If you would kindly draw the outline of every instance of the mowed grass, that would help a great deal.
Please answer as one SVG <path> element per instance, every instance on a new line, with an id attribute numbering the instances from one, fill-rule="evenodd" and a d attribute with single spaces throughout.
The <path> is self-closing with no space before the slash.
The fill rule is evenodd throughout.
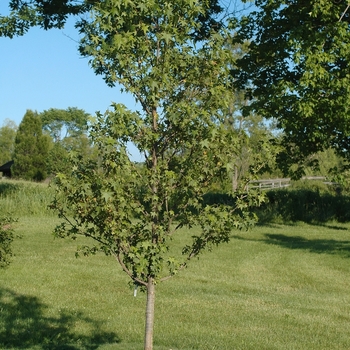
<path id="1" fill-rule="evenodd" d="M 350 225 L 335 224 L 327 226 L 313 226 L 302 224 L 291 226 L 271 226 L 257 227 L 249 232 L 233 231 L 231 242 L 205 253 L 177 276 L 157 286 L 156 295 L 156 321 L 154 338 L 155 350 L 272 349 L 350 349 Z M 132 350 L 143 349 L 145 294 L 139 293 L 133 298 L 133 291 L 128 285 L 128 278 L 121 270 L 114 258 L 101 255 L 75 258 L 76 246 L 82 242 L 54 238 L 51 232 L 58 221 L 53 216 L 21 216 L 15 230 L 23 236 L 12 245 L 16 255 L 9 268 L 0 271 L 0 349 L 62 349 L 67 350 L 90 349 L 115 349 Z M 177 236 L 174 245 L 181 244 L 181 236 Z"/>

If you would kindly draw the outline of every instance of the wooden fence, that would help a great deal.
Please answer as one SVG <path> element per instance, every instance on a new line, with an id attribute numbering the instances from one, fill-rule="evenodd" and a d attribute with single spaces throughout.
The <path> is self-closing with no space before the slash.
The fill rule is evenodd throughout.
<path id="1" fill-rule="evenodd" d="M 267 179 L 250 181 L 249 186 L 249 188 L 263 190 L 282 188 L 284 188 L 290 186 L 291 179 L 289 178 L 277 178 L 275 179 Z M 301 179 L 306 180 L 314 180 L 323 181 L 327 178 L 323 177 L 319 176 L 320 177 L 304 177 Z"/>

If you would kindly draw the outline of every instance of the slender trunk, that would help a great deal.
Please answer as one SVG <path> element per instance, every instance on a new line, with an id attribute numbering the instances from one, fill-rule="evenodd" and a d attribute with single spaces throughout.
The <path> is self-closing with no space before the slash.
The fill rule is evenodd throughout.
<path id="1" fill-rule="evenodd" d="M 235 192 L 237 191 L 238 185 L 238 169 L 237 165 L 234 165 L 233 173 L 232 178 L 232 191 Z"/>
<path id="2" fill-rule="evenodd" d="M 155 294 L 155 286 L 153 278 L 150 277 L 148 280 L 147 291 L 146 317 L 145 329 L 144 350 L 153 350 L 153 338 L 154 320 L 154 316 Z"/>
<path id="3" fill-rule="evenodd" d="M 153 350 L 153 340 L 154 318 L 155 292 L 155 286 L 153 277 L 148 277 L 147 286 L 147 293 L 146 314 L 145 331 L 144 346 L 144 350 Z M 157 232 L 158 215 L 156 214 L 152 219 L 152 243 L 157 244 L 158 239 L 156 230 Z M 152 154 L 152 169 L 155 173 L 157 170 L 157 144 L 156 141 L 153 145 Z M 156 134 L 158 126 L 157 112 L 155 107 L 153 107 L 152 110 L 153 125 L 152 126 L 153 130 Z M 152 194 L 156 195 L 158 191 L 158 186 L 157 181 L 155 178 L 152 187 Z M 157 201 L 152 198 L 152 211 L 157 214 Z"/>

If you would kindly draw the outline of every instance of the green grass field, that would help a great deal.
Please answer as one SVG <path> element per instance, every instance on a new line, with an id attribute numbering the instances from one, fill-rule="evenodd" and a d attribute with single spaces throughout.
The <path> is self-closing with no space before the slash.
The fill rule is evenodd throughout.
<path id="1" fill-rule="evenodd" d="M 231 242 L 204 254 L 176 277 L 157 286 L 156 303 L 155 350 L 294 349 L 350 349 L 350 224 L 335 223 L 319 226 L 300 223 L 292 226 L 275 225 L 258 227 L 249 232 L 233 232 Z M 58 221 L 54 216 L 33 214 L 19 217 L 15 231 L 23 236 L 14 242 L 13 249 L 16 255 L 8 268 L 0 271 L 0 349 L 90 350 L 97 349 L 115 349 L 132 350 L 143 349 L 145 295 L 139 292 L 136 298 L 128 285 L 128 278 L 121 270 L 114 258 L 101 255 L 75 258 L 75 250 L 79 242 L 53 238 L 52 231 Z"/>

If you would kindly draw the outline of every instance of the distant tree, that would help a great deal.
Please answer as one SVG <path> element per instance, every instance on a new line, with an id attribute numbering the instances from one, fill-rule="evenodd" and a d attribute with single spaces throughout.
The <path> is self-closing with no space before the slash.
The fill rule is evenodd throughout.
<path id="1" fill-rule="evenodd" d="M 42 121 L 43 130 L 48 132 L 56 143 L 61 140 L 67 137 L 74 137 L 86 134 L 87 130 L 89 114 L 83 110 L 75 107 L 70 107 L 65 110 L 53 108 L 44 111 L 40 113 L 40 117 Z"/>
<path id="2" fill-rule="evenodd" d="M 41 119 L 37 113 L 28 109 L 20 124 L 16 134 L 13 161 L 14 159 L 14 164 L 12 170 L 14 176 L 28 180 L 40 181 L 46 178 L 47 174 L 46 167 L 46 159 L 48 154 L 49 144 L 48 138 L 42 134 L 42 126 Z"/>
<path id="3" fill-rule="evenodd" d="M 75 107 L 70 107 L 65 110 L 53 108 L 43 111 L 40 115 L 41 120 L 42 120 L 43 132 L 51 136 L 53 143 L 50 149 L 47 160 L 48 172 L 50 174 L 56 174 L 60 172 L 68 172 L 69 154 L 72 152 L 76 152 L 85 157 L 95 157 L 95 150 L 87 135 L 88 119 L 91 116 L 83 110 Z"/>
<path id="4" fill-rule="evenodd" d="M 340 170 L 342 168 L 347 164 L 346 160 L 338 154 L 337 154 L 335 150 L 331 148 L 327 149 L 311 155 L 306 159 L 305 170 L 305 176 L 322 176 L 327 177 L 332 169 L 336 168 Z M 308 167 L 307 164 L 311 164 Z M 293 166 L 296 167 L 296 165 Z"/>
<path id="5" fill-rule="evenodd" d="M 234 192 L 239 188 L 241 183 L 245 183 L 247 178 L 254 174 L 258 176 L 265 172 L 270 171 L 274 167 L 276 155 L 279 148 L 274 140 L 276 134 L 275 123 L 269 121 L 261 115 L 252 111 L 248 113 L 241 113 L 251 102 L 246 94 L 246 87 L 236 88 L 236 76 L 231 74 L 229 81 L 231 92 L 231 96 L 229 104 L 222 112 L 222 122 L 228 130 L 232 132 L 239 141 L 236 151 L 232 156 L 230 167 L 231 187 Z M 231 50 L 234 57 L 233 61 L 228 62 L 230 72 L 234 72 L 237 67 L 237 62 L 248 53 L 249 42 L 235 43 L 231 39 L 224 42 L 227 49 Z"/>
<path id="6" fill-rule="evenodd" d="M 239 141 L 237 152 L 232 155 L 230 174 L 231 176 L 231 186 L 233 191 L 237 190 L 240 184 L 245 182 L 248 177 L 253 173 L 257 176 L 264 172 L 269 171 L 274 167 L 278 147 L 274 140 L 276 135 L 275 124 L 264 117 L 252 111 L 244 114 L 242 111 L 250 102 L 246 95 L 245 89 L 237 89 L 235 79 L 233 75 L 230 80 L 231 88 L 231 98 L 228 107 L 222 111 L 223 116 L 222 121 L 226 127 L 234 133 Z M 247 44 L 243 44 L 235 46 L 231 44 L 226 44 L 233 52 L 235 59 L 229 68 L 231 72 L 235 70 L 237 61 L 248 52 Z"/>
<path id="7" fill-rule="evenodd" d="M 50 139 L 50 144 L 46 160 L 47 171 L 48 175 L 56 174 L 60 172 L 66 173 L 68 171 L 69 155 L 67 149 L 63 146 L 61 142 L 55 142 L 54 143 L 52 139 Z"/>
<path id="8" fill-rule="evenodd" d="M 244 117 L 240 112 L 239 105 L 236 99 L 235 107 L 231 105 L 227 114 L 224 119 L 224 123 L 229 130 L 234 133 L 239 141 L 236 152 L 232 155 L 230 173 L 232 190 L 235 191 L 240 187 L 240 183 L 245 183 L 247 179 L 253 175 L 258 176 L 264 173 L 272 171 L 275 165 L 276 157 L 279 148 L 275 141 L 274 129 L 273 126 L 260 116 L 253 113 Z"/>
<path id="9" fill-rule="evenodd" d="M 15 139 L 17 128 L 17 126 L 15 122 L 11 120 L 7 119 L 6 118 L 3 124 L 3 125 L 0 129 L 0 165 L 1 165 L 11 160 L 12 160 L 14 148 Z"/>

